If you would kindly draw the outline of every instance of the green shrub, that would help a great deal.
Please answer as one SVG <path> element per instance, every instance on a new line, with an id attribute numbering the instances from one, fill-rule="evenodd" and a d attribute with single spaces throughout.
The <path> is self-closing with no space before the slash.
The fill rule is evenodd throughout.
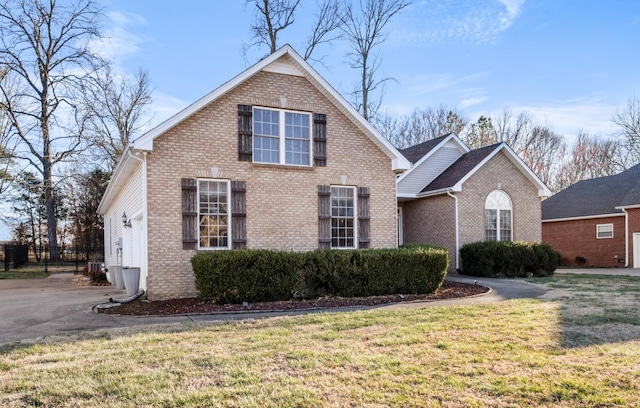
<path id="1" fill-rule="evenodd" d="M 446 249 L 422 246 L 414 246 L 400 249 L 336 250 L 319 250 L 303 253 L 267 250 L 216 251 L 199 253 L 191 259 L 196 279 L 196 287 L 200 298 L 221 303 L 232 303 L 286 300 L 304 298 L 315 298 L 327 295 L 349 297 L 380 295 L 400 293 L 431 293 L 436 291 L 444 280 L 449 261 Z"/>
<path id="2" fill-rule="evenodd" d="M 505 242 L 485 241 L 466 244 L 461 247 L 460 254 L 463 267 L 460 273 L 466 275 L 486 277 L 504 277 L 508 278 L 534 276 L 551 276 L 557 268 L 559 260 L 559 254 L 546 244 L 523 242 Z"/>

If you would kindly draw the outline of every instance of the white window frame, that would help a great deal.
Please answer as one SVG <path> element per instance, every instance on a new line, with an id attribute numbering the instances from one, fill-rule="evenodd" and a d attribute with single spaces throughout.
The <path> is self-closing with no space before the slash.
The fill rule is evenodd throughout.
<path id="1" fill-rule="evenodd" d="M 599 239 L 610 239 L 614 238 L 614 227 L 613 223 L 609 223 L 607 224 L 597 224 L 596 227 L 596 238 Z M 610 229 L 610 234 L 612 235 L 608 236 L 601 236 L 602 233 L 606 233 L 609 232 L 608 229 Z"/>
<path id="2" fill-rule="evenodd" d="M 506 241 L 507 242 L 513 242 L 513 234 L 514 230 L 513 221 L 513 203 L 510 197 L 507 193 L 502 190 L 493 190 L 487 195 L 487 199 L 485 199 L 485 241 L 487 228 L 486 222 L 486 210 L 496 211 L 496 242 Z M 496 207 L 487 205 L 487 201 L 491 195 L 496 192 L 501 193 L 508 199 L 509 203 L 509 207 Z M 508 240 L 502 239 L 501 234 L 500 222 L 501 220 L 501 212 L 507 210 L 508 210 L 510 214 L 509 218 L 510 226 L 510 235 Z"/>
<path id="3" fill-rule="evenodd" d="M 197 230 L 198 250 L 226 250 L 231 249 L 232 242 L 231 225 L 231 191 L 230 180 L 201 178 L 202 179 L 197 179 L 197 198 L 196 196 L 197 204 Z M 201 214 L 200 199 L 200 186 L 201 182 L 214 182 L 226 184 L 227 196 L 226 205 L 227 203 L 227 245 L 217 247 L 201 246 L 200 218 Z"/>
<path id="4" fill-rule="evenodd" d="M 309 112 L 297 111 L 273 108 L 257 106 L 254 105 L 252 115 L 252 130 L 254 127 L 255 114 L 256 109 L 270 111 L 279 113 L 279 162 L 277 163 L 258 161 L 255 160 L 255 140 L 252 144 L 252 159 L 254 163 L 303 167 L 312 167 L 313 163 L 313 142 L 312 138 L 313 132 L 313 115 Z M 286 163 L 286 141 L 285 128 L 286 124 L 285 117 L 286 113 L 298 114 L 307 116 L 309 120 L 309 132 L 308 136 L 309 150 L 309 164 L 302 164 Z M 251 136 L 255 138 L 255 132 Z"/>
<path id="5" fill-rule="evenodd" d="M 355 186 L 333 185 L 329 187 L 331 187 L 330 207 L 331 217 L 331 224 L 330 228 L 331 234 L 331 249 L 357 249 L 358 245 L 358 219 L 357 215 L 358 213 L 357 202 L 358 198 L 357 193 L 357 189 Z M 351 190 L 353 195 L 353 246 L 333 246 L 333 218 L 334 220 L 333 211 L 333 188 L 347 189 Z"/>

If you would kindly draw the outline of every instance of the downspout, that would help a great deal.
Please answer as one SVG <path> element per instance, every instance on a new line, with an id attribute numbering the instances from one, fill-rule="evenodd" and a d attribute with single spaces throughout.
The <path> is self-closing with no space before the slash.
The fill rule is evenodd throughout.
<path id="1" fill-rule="evenodd" d="M 451 190 L 447 190 L 446 194 L 454 199 L 455 205 L 455 242 L 456 240 L 455 247 L 455 265 L 457 271 L 459 268 L 459 233 L 458 200 L 457 196 L 453 194 Z"/>
<path id="2" fill-rule="evenodd" d="M 143 256 L 145 283 L 144 287 L 148 293 L 148 247 L 147 249 L 148 239 L 147 233 L 148 229 L 147 220 L 147 164 L 146 158 L 148 153 L 147 151 L 142 151 L 143 159 L 132 153 L 133 149 L 129 151 L 129 156 L 134 159 L 140 161 L 142 165 L 142 173 L 143 215 L 143 238 L 144 247 L 142 248 Z"/>
<path id="3" fill-rule="evenodd" d="M 621 208 L 622 210 L 625 214 L 625 268 L 629 267 L 629 229 L 628 212 L 625 208 Z"/>

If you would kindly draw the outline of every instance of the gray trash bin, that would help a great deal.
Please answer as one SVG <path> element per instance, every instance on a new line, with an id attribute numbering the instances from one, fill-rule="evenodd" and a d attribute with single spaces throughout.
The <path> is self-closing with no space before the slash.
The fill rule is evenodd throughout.
<path id="1" fill-rule="evenodd" d="M 132 296 L 136 294 L 139 290 L 140 268 L 138 267 L 122 267 L 122 274 L 126 291 L 128 296 Z"/>
<path id="2" fill-rule="evenodd" d="M 125 288 L 122 272 L 123 267 L 118 265 L 119 266 L 113 266 L 109 269 L 112 273 L 112 284 L 121 290 L 124 290 Z"/>

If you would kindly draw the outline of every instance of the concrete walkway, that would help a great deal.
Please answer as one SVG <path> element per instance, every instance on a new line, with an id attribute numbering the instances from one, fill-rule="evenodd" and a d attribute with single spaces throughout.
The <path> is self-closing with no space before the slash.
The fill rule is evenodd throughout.
<path id="1" fill-rule="evenodd" d="M 47 279 L 21 280 L 0 280 L 0 344 L 23 342 L 42 341 L 44 337 L 73 335 L 81 338 L 84 332 L 102 330 L 113 332 L 124 331 L 134 327 L 138 330 L 152 330 L 156 328 L 181 330 L 225 321 L 299 315 L 310 313 L 369 309 L 365 307 L 277 312 L 261 312 L 221 313 L 205 315 L 153 316 L 122 316 L 93 313 L 92 307 L 98 304 L 108 302 L 109 297 L 124 297 L 127 293 L 112 286 L 102 287 L 81 287 L 72 285 L 72 273 L 52 274 Z M 480 304 L 516 298 L 535 298 L 544 294 L 545 290 L 538 285 L 516 280 L 502 280 L 452 275 L 447 277 L 447 280 L 482 285 L 493 289 L 487 294 L 475 297 L 408 303 L 397 303 L 381 306 L 377 308 L 393 309 L 457 305 Z M 590 273 L 619 274 L 628 273 L 640 277 L 640 270 L 618 269 L 613 270 L 579 269 L 558 270 L 558 273 Z"/>

